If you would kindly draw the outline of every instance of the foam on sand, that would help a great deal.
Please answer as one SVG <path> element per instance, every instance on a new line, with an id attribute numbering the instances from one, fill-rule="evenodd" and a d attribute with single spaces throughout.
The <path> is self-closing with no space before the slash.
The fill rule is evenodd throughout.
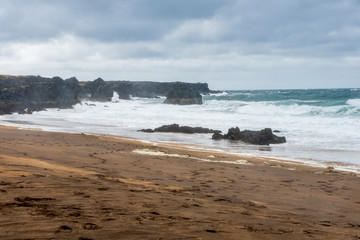
<path id="1" fill-rule="evenodd" d="M 240 160 L 230 161 L 211 159 L 206 159 L 195 157 L 189 155 L 169 154 L 159 151 L 155 151 L 148 149 L 136 149 L 131 152 L 142 155 L 159 156 L 174 157 L 178 158 L 182 158 L 193 159 L 202 162 L 224 163 L 236 164 L 243 165 L 253 165 L 253 164 L 246 160 Z M 214 156 L 212 155 L 208 157 L 214 158 Z"/>

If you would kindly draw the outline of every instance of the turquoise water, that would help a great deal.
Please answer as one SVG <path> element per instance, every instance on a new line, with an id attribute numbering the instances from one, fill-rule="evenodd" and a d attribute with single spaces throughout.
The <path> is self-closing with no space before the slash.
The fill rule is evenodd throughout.
<path id="1" fill-rule="evenodd" d="M 313 115 L 320 115 L 324 114 L 330 116 L 338 117 L 345 116 L 349 116 L 360 117 L 360 89 L 352 88 L 354 89 L 306 89 L 284 90 L 255 90 L 227 91 L 229 94 L 223 95 L 204 96 L 206 100 L 231 101 L 236 101 L 243 102 L 243 104 L 247 104 L 257 102 L 272 103 L 278 106 L 291 106 L 295 107 L 302 106 L 314 106 L 320 107 L 304 114 Z M 332 107 L 340 107 L 333 110 L 329 109 Z"/>

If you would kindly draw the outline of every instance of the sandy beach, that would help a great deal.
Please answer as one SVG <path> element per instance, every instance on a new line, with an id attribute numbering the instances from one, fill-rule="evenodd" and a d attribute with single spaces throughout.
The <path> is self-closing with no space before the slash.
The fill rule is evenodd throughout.
<path id="1" fill-rule="evenodd" d="M 333 239 L 360 239 L 360 176 L 351 173 L 276 162 L 265 159 L 247 158 L 224 154 L 191 150 L 177 146 L 156 145 L 135 140 L 101 135 L 70 134 L 29 130 L 21 130 L 0 125 L 0 240 L 19 239 L 76 239 L 80 240 L 117 239 Z"/>

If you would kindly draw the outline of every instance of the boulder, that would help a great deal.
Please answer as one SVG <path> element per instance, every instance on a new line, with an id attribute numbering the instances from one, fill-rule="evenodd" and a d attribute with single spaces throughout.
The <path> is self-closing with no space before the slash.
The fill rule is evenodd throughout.
<path id="1" fill-rule="evenodd" d="M 213 134 L 212 139 L 215 140 L 219 140 L 224 138 L 224 137 L 221 133 L 217 132 Z"/>
<path id="2" fill-rule="evenodd" d="M 223 136 L 225 138 L 223 139 L 236 140 L 240 140 L 241 133 L 239 128 L 237 127 L 233 128 L 231 128 L 227 131 L 229 132 Z"/>
<path id="3" fill-rule="evenodd" d="M 202 97 L 200 93 L 195 90 L 188 84 L 178 82 L 178 83 L 174 84 L 171 91 L 167 94 L 167 97 L 164 103 L 169 104 L 187 105 L 196 104 L 202 104 Z"/>

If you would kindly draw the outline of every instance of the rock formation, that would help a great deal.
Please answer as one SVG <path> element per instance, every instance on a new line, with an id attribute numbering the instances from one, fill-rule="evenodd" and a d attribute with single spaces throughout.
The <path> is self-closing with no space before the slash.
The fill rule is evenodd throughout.
<path id="1" fill-rule="evenodd" d="M 286 142 L 286 138 L 277 136 L 273 134 L 272 130 L 270 128 L 266 128 L 259 131 L 252 131 L 248 130 L 240 131 L 239 127 L 230 128 L 226 134 L 222 135 L 220 130 L 215 130 L 206 128 L 198 127 L 180 126 L 176 123 L 169 125 L 164 125 L 160 127 L 153 129 L 143 129 L 138 131 L 150 133 L 157 132 L 162 132 L 185 133 L 191 134 L 196 133 L 213 133 L 212 139 L 217 140 L 224 139 L 237 141 L 241 141 L 252 144 L 261 145 L 278 144 Z"/>
<path id="2" fill-rule="evenodd" d="M 147 97 L 152 98 L 160 96 L 165 96 L 169 93 L 170 97 L 179 94 L 178 104 L 199 104 L 202 102 L 200 93 L 207 94 L 214 91 L 209 90 L 208 85 L 204 83 L 156 82 L 105 81 L 99 78 L 94 81 L 84 82 L 79 82 L 75 77 L 64 80 L 59 77 L 47 78 L 39 76 L 18 76 L 0 75 L 0 114 L 9 114 L 14 112 L 23 113 L 29 113 L 47 108 L 70 108 L 81 100 L 86 99 L 94 101 L 111 101 L 114 92 L 118 93 L 120 99 L 130 99 L 130 96 L 139 97 Z M 177 101 L 169 98 L 168 102 Z M 171 89 L 175 89 L 170 95 Z"/>
<path id="3" fill-rule="evenodd" d="M 117 92 L 121 98 L 128 98 L 130 95 L 134 97 L 151 98 L 155 98 L 161 96 L 166 96 L 172 89 L 175 84 L 179 84 L 176 82 L 156 82 L 132 81 L 134 82 L 126 81 L 107 81 L 112 86 L 113 90 Z M 213 91 L 209 89 L 207 83 L 188 83 L 182 82 L 182 84 L 189 86 L 199 93 L 204 94 L 208 94 L 214 92 L 218 91 Z"/>
<path id="4" fill-rule="evenodd" d="M 167 95 L 167 97 L 164 103 L 169 104 L 189 105 L 192 104 L 202 104 L 202 97 L 200 93 L 195 90 L 190 86 L 188 84 L 180 83 L 181 82 L 174 84 L 172 89 Z"/>
<path id="5" fill-rule="evenodd" d="M 2 75 L 0 78 L 0 114 L 7 114 L 15 112 L 24 113 L 30 113 L 33 111 L 43 110 L 45 108 L 69 108 L 78 102 L 78 94 L 80 90 L 77 78 L 72 78 L 64 80 L 59 77 L 45 78 L 38 76 L 12 76 Z"/>
<path id="6" fill-rule="evenodd" d="M 81 97 L 86 98 L 86 96 L 89 96 L 89 99 L 93 101 L 111 101 L 111 99 L 113 95 L 113 91 L 112 86 L 100 78 L 97 79 L 91 82 L 86 83 L 82 88 L 81 93 Z"/>
<path id="7" fill-rule="evenodd" d="M 222 131 L 205 128 L 199 127 L 179 126 L 180 125 L 174 123 L 175 124 L 168 125 L 164 125 L 160 127 L 153 129 L 155 130 L 149 129 L 143 129 L 138 131 L 147 132 L 165 132 L 184 133 L 190 134 L 199 133 L 219 133 Z"/>
<path id="8" fill-rule="evenodd" d="M 246 130 L 242 131 L 237 127 L 234 128 L 230 128 L 226 134 L 224 135 L 218 134 L 220 133 L 215 133 L 212 137 L 212 139 L 216 140 L 221 139 L 236 140 L 240 140 L 247 143 L 259 145 L 263 145 L 276 144 L 285 143 L 287 138 L 283 137 L 279 137 L 273 134 L 272 130 L 270 128 L 266 128 L 259 131 L 254 131 Z"/>

